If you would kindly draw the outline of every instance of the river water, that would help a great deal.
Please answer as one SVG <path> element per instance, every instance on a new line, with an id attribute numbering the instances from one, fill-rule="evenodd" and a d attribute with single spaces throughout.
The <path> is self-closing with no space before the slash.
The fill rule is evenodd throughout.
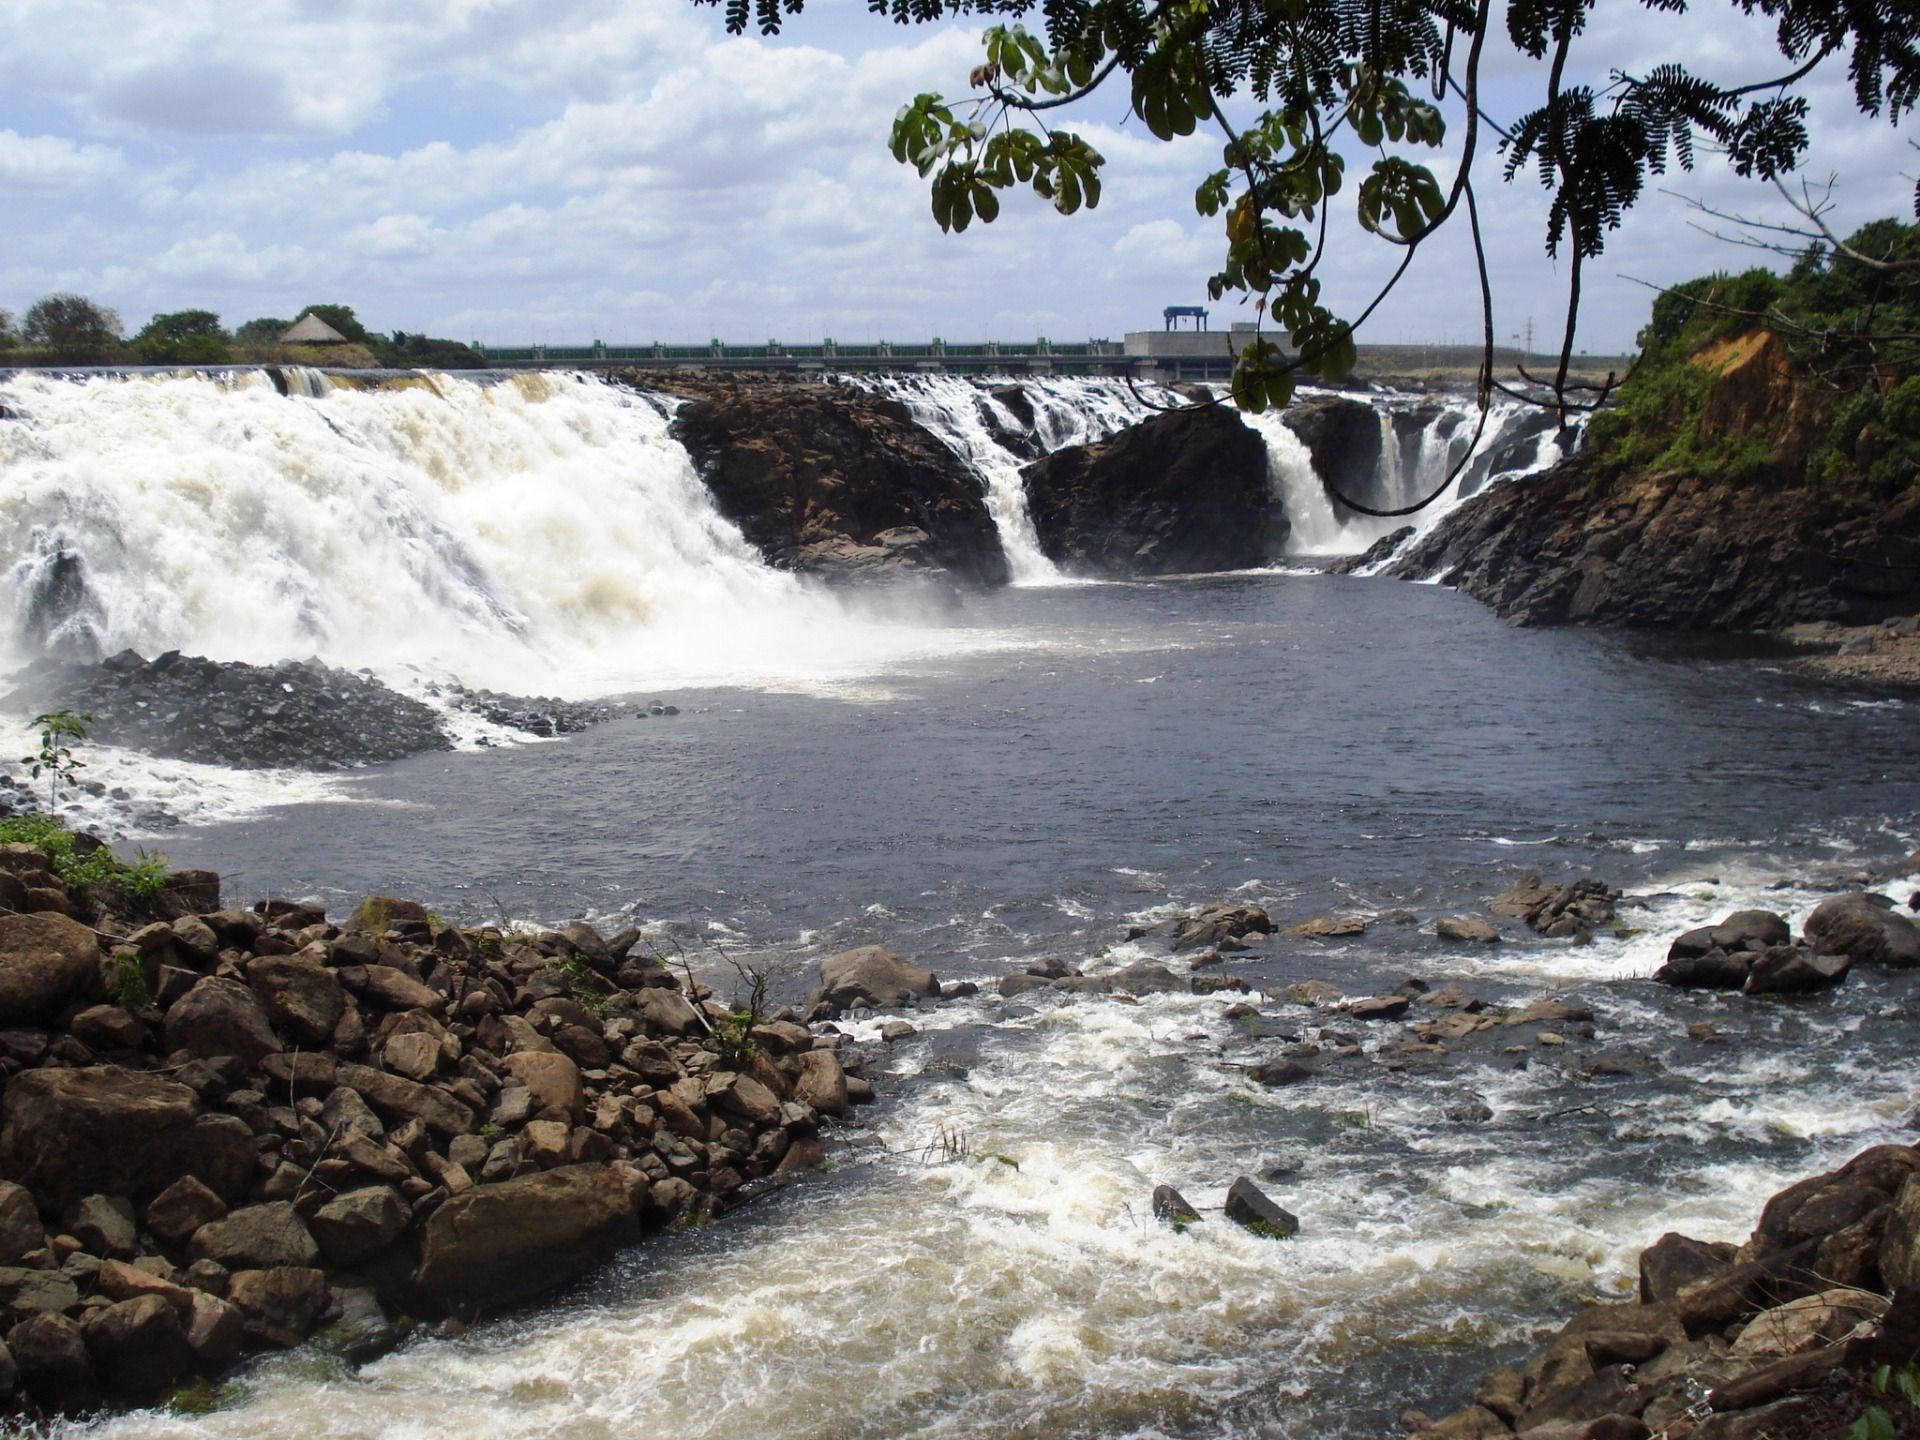
<path id="1" fill-rule="evenodd" d="M 405 895 L 465 921 L 638 923 L 726 987 L 729 957 L 769 968 L 783 997 L 802 995 L 823 955 L 872 941 L 988 994 L 915 1012 L 917 1034 L 888 1048 L 860 1021 L 881 1101 L 841 1138 L 832 1169 L 705 1229 L 654 1238 L 557 1300 L 350 1370 L 314 1346 L 249 1365 L 205 1416 L 121 1415 L 90 1428 L 109 1437 L 953 1437 L 1364 1437 L 1390 1433 L 1407 1406 L 1443 1411 L 1583 1300 L 1630 1290 L 1636 1251 L 1668 1230 L 1739 1239 L 1773 1189 L 1877 1141 L 1912 1137 L 1916 1013 L 1910 977 L 1869 974 L 1803 1002 L 1673 994 L 1647 980 L 1674 934 L 1752 904 L 1802 919 L 1828 887 L 1908 853 L 1920 824 L 1920 732 L 1905 698 L 1808 686 L 1764 655 L 1581 632 L 1520 631 L 1438 587 L 1282 571 L 1129 584 L 1071 583 L 1032 549 L 1002 397 L 931 378 L 895 388 L 976 470 L 1028 585 L 959 600 L 840 598 L 769 570 L 713 508 L 659 401 L 566 375 L 367 388 L 243 375 L 0 379 L 1 660 L 18 664 L 53 642 L 267 660 L 318 654 L 431 696 L 439 680 L 669 702 L 678 710 L 530 744 L 465 723 L 461 750 L 339 776 L 251 774 L 90 752 L 102 824 L 156 801 L 190 822 L 161 838 L 173 861 L 222 871 L 230 903 L 286 894 L 344 910 L 370 890 Z M 1402 1051 L 1405 1029 L 1274 1001 L 1230 1020 L 1235 995 L 999 1000 L 993 982 L 1046 956 L 1097 972 L 1142 958 L 1127 929 L 1220 898 L 1265 905 L 1283 926 L 1325 912 L 1371 917 L 1367 933 L 1328 942 L 1282 936 L 1228 962 L 1254 989 L 1317 978 L 1355 995 L 1455 980 L 1496 1006 L 1549 998 L 1591 1009 L 1593 1024 L 1515 1025 L 1444 1055 Z M 1430 931 L 1533 872 L 1621 886 L 1621 925 L 1580 946 L 1510 928 L 1498 946 L 1449 948 Z M 1033 449 L 1111 432 L 1139 402 L 1108 384 L 1027 381 Z M 1268 426 L 1272 479 L 1306 550 L 1358 548 L 1374 533 L 1331 512 L 1301 445 Z M 1460 421 L 1424 408 L 1376 490 L 1415 493 L 1453 454 Z M 1244 1173 L 1302 1219 L 1291 1243 L 1251 1236 L 1217 1212 Z M 1561 441 L 1522 433 L 1470 473 L 1473 483 L 1520 483 Z M 1267 1091 L 1245 1069 L 1295 1043 L 1320 1048 L 1315 1079 Z M 1149 1194 L 1171 1182 L 1208 1217 L 1183 1234 L 1152 1221 Z"/>
<path id="2" fill-rule="evenodd" d="M 1329 1436 L 1384 1435 L 1404 1407 L 1453 1408 L 1477 1374 L 1588 1299 L 1630 1287 L 1635 1252 L 1667 1229 L 1739 1239 L 1772 1189 L 1872 1142 L 1910 1134 L 1916 1010 L 1908 977 L 1865 974 L 1831 996 L 1797 1003 L 1671 994 L 1646 979 L 1676 932 L 1750 903 L 1802 917 L 1836 875 L 1909 848 L 1920 744 L 1906 701 L 1809 687 L 1764 658 L 1703 655 L 1596 633 L 1516 631 L 1450 591 L 1395 582 L 1280 573 L 1009 591 L 968 601 L 923 638 L 924 653 L 828 687 L 674 690 L 680 715 L 617 721 L 563 742 L 421 758 L 365 773 L 325 800 L 171 836 L 175 857 L 221 869 L 238 897 L 316 894 L 338 910 L 376 886 L 469 918 L 636 920 L 714 965 L 727 952 L 772 965 L 792 994 L 831 950 L 876 940 L 952 979 L 991 980 L 1046 954 L 1099 971 L 1136 957 L 1125 926 L 1219 897 L 1266 904 L 1278 920 L 1410 908 L 1422 922 L 1332 942 L 1280 938 L 1230 966 L 1259 985 L 1326 978 L 1354 995 L 1451 978 L 1501 1004 L 1550 996 L 1594 1009 L 1596 1037 L 1543 1046 L 1529 1025 L 1470 1055 L 1393 1057 L 1400 1028 L 1267 1003 L 1257 1038 L 1223 1014 L 1235 996 L 952 1002 L 913 1015 L 921 1032 L 875 1059 L 883 1101 L 830 1172 L 702 1231 L 656 1238 L 560 1302 L 486 1324 L 460 1340 L 424 1339 L 354 1374 L 309 1350 L 254 1365 L 209 1417 L 125 1417 L 100 1428 L 113 1436 Z M 1598 875 L 1627 890 L 1626 929 L 1584 946 L 1524 936 L 1466 953 L 1425 934 L 1434 916 L 1471 912 L 1527 871 Z M 1359 1038 L 1366 1052 L 1299 1087 L 1264 1091 L 1240 1067 L 1277 1051 L 1282 1036 Z M 1211 1212 L 1238 1174 L 1255 1175 L 1304 1225 L 1289 1244 L 1252 1237 Z M 1164 1180 L 1209 1214 L 1187 1234 L 1154 1223 L 1147 1195 Z M 1629 1073 L 1585 1078 L 1600 1052 Z M 1719 1027 L 1717 1044 L 1686 1038 L 1699 1019 Z"/>

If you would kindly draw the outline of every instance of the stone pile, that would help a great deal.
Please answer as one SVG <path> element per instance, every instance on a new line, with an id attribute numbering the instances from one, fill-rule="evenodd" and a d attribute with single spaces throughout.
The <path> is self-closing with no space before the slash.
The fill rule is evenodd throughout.
<path id="1" fill-rule="evenodd" d="M 1767 911 L 1738 911 L 1716 925 L 1696 928 L 1677 937 L 1671 944 L 1665 964 L 1654 974 L 1657 981 L 1682 988 L 1739 989 L 1749 994 L 1791 994 L 1829 989 L 1843 983 L 1855 964 L 1891 968 L 1920 967 L 1920 927 L 1897 912 L 1888 897 L 1870 892 L 1856 892 L 1823 900 L 1809 916 L 1797 943 L 1785 918 Z"/>
<path id="2" fill-rule="evenodd" d="M 1521 1365 L 1494 1369 L 1478 1383 L 1472 1404 L 1436 1422 L 1416 1413 L 1407 1417 L 1412 1434 L 1432 1440 L 1641 1440 L 1657 1432 L 1673 1440 L 1736 1440 L 1841 1434 L 1862 1405 L 1863 1376 L 1882 1364 L 1903 1365 L 1920 1356 L 1920 1149 L 1886 1144 L 1865 1151 L 1835 1171 L 1801 1181 L 1769 1199 L 1749 1240 L 1737 1247 L 1667 1234 L 1639 1257 L 1639 1296 L 1632 1303 L 1589 1305 Z"/>
<path id="3" fill-rule="evenodd" d="M 48 1410 L 154 1400 L 188 1375 L 214 1373 L 248 1349 L 291 1345 L 324 1326 L 344 1327 L 349 1354 L 376 1354 L 418 1317 L 467 1315 L 563 1285 L 616 1245 L 653 1229 L 700 1220 L 822 1161 L 821 1128 L 873 1094 L 838 1032 L 818 1036 L 784 1011 L 748 1027 L 636 946 L 636 931 L 605 938 L 583 923 L 528 936 L 448 926 L 413 902 L 372 897 L 342 926 L 307 905 L 268 900 L 248 910 L 218 908 L 218 877 L 192 871 L 162 895 L 168 917 L 137 926 L 99 917 L 97 931 L 57 911 L 0 915 L 0 1401 Z"/>

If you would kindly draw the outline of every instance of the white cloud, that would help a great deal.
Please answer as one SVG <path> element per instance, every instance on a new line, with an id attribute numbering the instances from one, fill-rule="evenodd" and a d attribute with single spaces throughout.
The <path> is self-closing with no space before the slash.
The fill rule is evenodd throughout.
<path id="1" fill-rule="evenodd" d="M 62 192 L 95 188 L 121 177 L 127 167 L 121 151 L 103 145 L 78 143 L 65 137 L 47 135 L 25 136 L 10 129 L 0 131 L 0 194 L 11 192 Z"/>

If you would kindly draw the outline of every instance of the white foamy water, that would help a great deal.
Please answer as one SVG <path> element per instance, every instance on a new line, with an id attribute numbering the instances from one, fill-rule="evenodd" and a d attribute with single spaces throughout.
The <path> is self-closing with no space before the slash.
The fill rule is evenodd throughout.
<path id="1" fill-rule="evenodd" d="M 1059 570 L 1043 553 L 1031 519 L 1021 467 L 1028 462 L 1006 446 L 1008 436 L 1025 436 L 1043 452 L 1099 441 L 1155 413 L 1156 408 L 1185 403 L 1156 385 L 1131 389 L 1118 380 L 1066 377 L 1038 377 L 977 382 L 945 373 L 853 375 L 849 382 L 905 404 L 917 422 L 941 439 L 981 478 L 1014 584 L 1059 583 Z M 1029 415 L 1018 414 L 996 391 L 1019 391 Z"/>
<path id="2" fill-rule="evenodd" d="M 178 650 L 261 663 L 305 655 L 390 672 L 404 664 L 498 689 L 585 695 L 667 685 L 769 680 L 830 684 L 954 642 L 924 617 L 859 610 L 766 564 L 714 507 L 683 449 L 667 433 L 668 405 L 583 376 L 539 373 L 488 385 L 443 375 L 369 390 L 305 371 L 285 398 L 257 371 L 220 379 L 181 375 L 67 379 L 22 375 L 1 383 L 0 466 L 0 533 L 15 561 L 0 582 L 0 612 L 12 616 L 0 645 L 17 664 L 47 642 L 84 635 L 108 652 Z M 966 643 L 992 645 L 1005 638 L 973 634 Z"/>
<path id="3" fill-rule="evenodd" d="M 1479 412 L 1471 400 L 1457 396 L 1421 397 L 1384 392 L 1367 397 L 1375 409 L 1382 437 L 1372 489 L 1354 497 L 1381 509 L 1399 509 L 1425 498 L 1456 465 L 1460 470 L 1443 493 L 1424 510 L 1402 517 L 1372 517 L 1350 510 L 1332 498 L 1306 446 L 1286 423 L 1284 410 L 1241 416 L 1268 445 L 1270 482 L 1293 527 L 1286 547 L 1290 557 L 1355 555 L 1409 523 L 1421 534 L 1442 521 L 1460 502 L 1493 484 L 1516 480 L 1548 468 L 1562 457 L 1562 445 L 1551 428 L 1531 435 L 1528 427 L 1538 424 L 1539 408 L 1511 400 L 1494 400 L 1477 442 L 1474 437 Z M 1415 430 L 1413 410 L 1430 406 L 1434 412 Z M 1325 392 L 1302 391 L 1303 400 Z"/>

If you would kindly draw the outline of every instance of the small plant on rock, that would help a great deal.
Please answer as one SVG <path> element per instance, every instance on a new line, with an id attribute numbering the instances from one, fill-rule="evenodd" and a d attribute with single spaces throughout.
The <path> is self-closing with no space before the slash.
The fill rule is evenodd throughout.
<path id="1" fill-rule="evenodd" d="M 1870 1383 L 1875 1396 L 1885 1397 L 1892 1393 L 1897 1394 L 1909 1409 L 1920 1408 L 1920 1364 L 1909 1363 L 1896 1368 L 1883 1364 L 1874 1373 Z M 1883 1405 L 1876 1403 L 1869 1405 L 1844 1433 L 1843 1440 L 1896 1440 L 1903 1432 Z"/>
<path id="2" fill-rule="evenodd" d="M 93 717 L 66 708 L 36 715 L 29 724 L 40 732 L 39 749 L 35 754 L 23 757 L 21 762 L 36 780 L 46 775 L 49 785 L 49 811 L 57 809 L 60 789 L 63 784 L 69 787 L 77 785 L 79 772 L 86 764 L 75 757 L 72 746 L 86 740 Z"/>
<path id="3" fill-rule="evenodd" d="M 147 981 L 144 967 L 137 952 L 129 949 L 122 949 L 114 952 L 111 960 L 108 981 L 109 992 L 115 1003 L 130 1011 L 137 1011 L 151 1004 L 153 998 Z"/>

